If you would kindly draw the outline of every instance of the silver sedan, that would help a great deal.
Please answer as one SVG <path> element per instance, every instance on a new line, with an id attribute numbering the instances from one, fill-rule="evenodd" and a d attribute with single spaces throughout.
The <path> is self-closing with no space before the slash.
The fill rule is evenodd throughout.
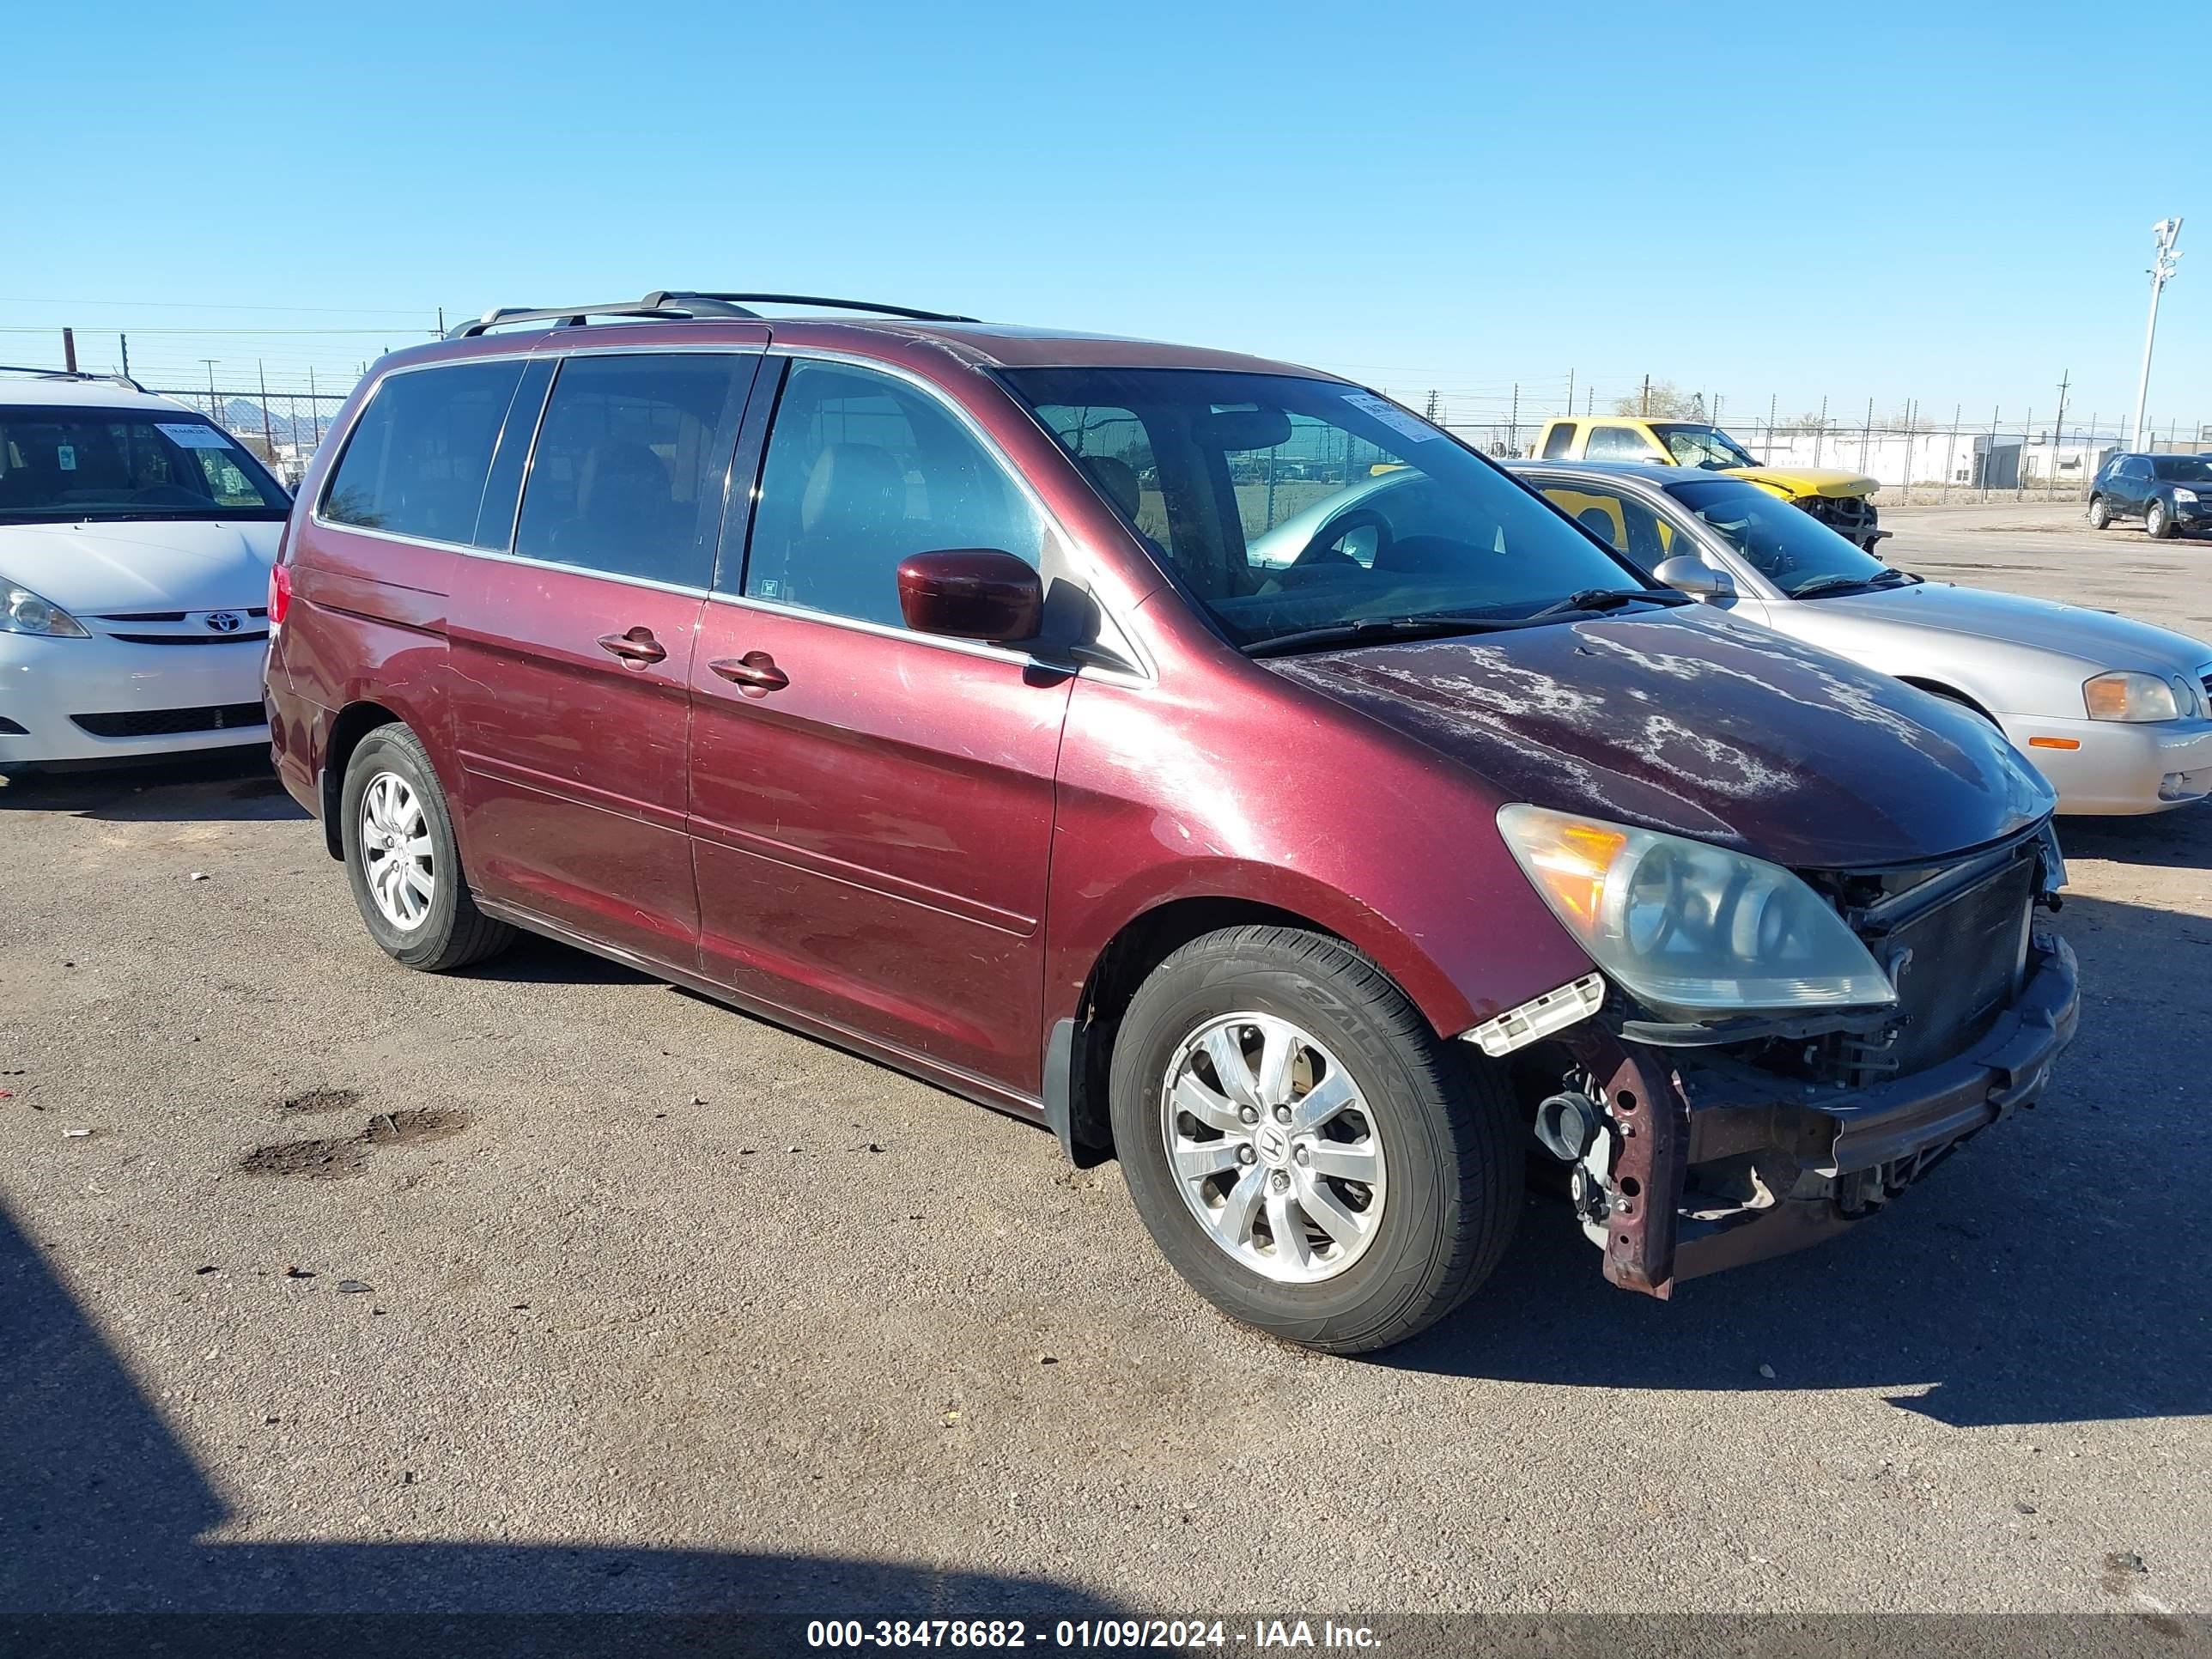
<path id="1" fill-rule="evenodd" d="M 2212 645 L 2179 633 L 2098 611 L 1924 580 L 1883 564 L 1790 505 L 1750 484 L 1709 474 L 1620 465 L 1524 464 L 1514 471 L 1657 581 L 1973 708 L 1998 726 L 2057 790 L 2062 813 L 2121 815 L 2160 811 L 2212 795 Z"/>

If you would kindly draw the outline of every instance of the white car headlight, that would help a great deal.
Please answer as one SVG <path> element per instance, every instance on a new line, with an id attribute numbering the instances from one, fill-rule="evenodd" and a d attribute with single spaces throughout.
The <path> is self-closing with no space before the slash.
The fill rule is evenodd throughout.
<path id="1" fill-rule="evenodd" d="M 1653 1008 L 1692 1019 L 1758 1012 L 1801 1012 L 1894 1004 L 1894 988 L 1838 915 L 1795 874 L 1779 866 L 1688 839 L 1522 805 L 1508 805 L 1497 816 L 1506 843 L 1549 908 L 1608 975 Z"/>
<path id="2" fill-rule="evenodd" d="M 89 631 L 64 611 L 34 592 L 0 578 L 0 631 L 29 635 L 69 637 L 89 637 Z"/>
<path id="3" fill-rule="evenodd" d="M 2087 712 L 2092 720 L 2142 723 L 2179 719 L 2182 712 L 2172 686 L 2156 674 L 2130 671 L 2114 671 L 2091 678 L 2082 686 Z"/>
<path id="4" fill-rule="evenodd" d="M 2198 501 L 2198 495 L 2197 491 L 2185 488 L 2175 488 L 2172 493 L 2174 501 L 2178 503 L 2193 504 Z"/>

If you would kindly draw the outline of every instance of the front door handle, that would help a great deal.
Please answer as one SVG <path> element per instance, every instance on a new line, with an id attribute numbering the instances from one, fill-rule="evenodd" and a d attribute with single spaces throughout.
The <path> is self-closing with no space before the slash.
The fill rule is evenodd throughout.
<path id="1" fill-rule="evenodd" d="M 738 658 L 710 660 L 708 667 L 715 675 L 737 684 L 744 694 L 757 697 L 787 686 L 790 680 L 768 652 L 755 650 Z"/>
<path id="2" fill-rule="evenodd" d="M 621 659 L 630 668 L 641 668 L 664 660 L 667 654 L 649 628 L 641 625 L 630 629 L 626 633 L 602 635 L 596 641 L 601 648 Z"/>

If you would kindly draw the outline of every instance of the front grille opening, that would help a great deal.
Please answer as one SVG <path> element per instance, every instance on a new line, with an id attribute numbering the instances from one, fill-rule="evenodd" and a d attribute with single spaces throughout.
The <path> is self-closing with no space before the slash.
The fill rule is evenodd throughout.
<path id="1" fill-rule="evenodd" d="M 266 723 L 266 713 L 261 702 L 249 702 L 218 706 L 71 715 L 72 722 L 90 735 L 104 738 L 131 738 L 204 732 L 210 731 L 259 727 Z"/>

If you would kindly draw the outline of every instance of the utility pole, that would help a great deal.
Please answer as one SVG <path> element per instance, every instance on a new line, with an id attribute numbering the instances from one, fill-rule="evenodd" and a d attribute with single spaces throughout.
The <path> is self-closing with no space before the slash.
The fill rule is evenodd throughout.
<path id="1" fill-rule="evenodd" d="M 217 407 L 214 374 L 216 359 L 203 359 L 209 374 L 208 389 L 210 418 L 221 425 L 221 416 Z"/>
<path id="2" fill-rule="evenodd" d="M 1575 391 L 1576 372 L 1571 367 L 1568 377 L 1565 405 L 1565 412 L 1569 416 L 1572 416 Z"/>
<path id="3" fill-rule="evenodd" d="M 65 327 L 62 330 L 65 371 L 72 375 L 79 372 L 73 329 Z"/>
<path id="4" fill-rule="evenodd" d="M 1815 447 L 1814 464 L 1817 467 L 1820 462 L 1827 422 L 1828 399 L 1824 394 L 1815 430 Z"/>
<path id="5" fill-rule="evenodd" d="M 2070 370 L 2062 371 L 2062 380 L 2058 386 L 2059 402 L 2057 416 L 2054 423 L 2051 456 L 2051 469 L 2047 486 L 2046 500 L 2054 499 L 2059 466 L 2059 452 L 2063 441 L 2066 400 L 2070 384 Z"/>
<path id="6" fill-rule="evenodd" d="M 317 393 L 313 367 L 310 365 L 308 371 L 310 392 L 311 428 L 313 431 L 315 448 L 319 449 L 320 439 L 319 404 Z"/>
<path id="7" fill-rule="evenodd" d="M 1650 412 L 1650 380 L 1648 373 L 1643 377 L 1640 406 L 1640 414 L 1642 417 L 1648 418 Z"/>
<path id="8" fill-rule="evenodd" d="M 2160 293 L 2166 283 L 2176 273 L 2179 256 L 2173 252 L 2183 220 L 2178 216 L 2160 221 L 2152 228 L 2155 247 L 2154 264 L 2148 273 L 2151 277 L 2149 309 L 2135 413 L 2132 448 L 2140 453 L 2145 447 L 2144 416 Z"/>
<path id="9" fill-rule="evenodd" d="M 264 427 L 265 458 L 272 468 L 277 465 L 274 448 L 273 435 L 266 389 L 265 368 L 261 360 L 257 359 L 257 370 L 259 384 L 259 400 Z"/>
<path id="10" fill-rule="evenodd" d="M 1512 401 L 1510 422 L 1508 448 L 1512 453 L 1518 454 L 1517 420 L 1518 401 L 1518 384 L 1514 382 L 1512 388 Z"/>
<path id="11" fill-rule="evenodd" d="M 1954 404 L 1954 416 L 1951 428 L 1947 437 L 1946 457 L 1939 499 L 1942 503 L 1948 504 L 1948 493 L 1954 468 L 1955 446 L 1962 416 L 1962 404 Z"/>
<path id="12" fill-rule="evenodd" d="M 1767 463 L 1771 464 L 1775 426 L 1778 394 L 1770 393 L 1770 417 L 1767 424 L 1765 452 L 1762 459 Z"/>
<path id="13" fill-rule="evenodd" d="M 120 349 L 121 373 L 127 381 L 130 378 L 130 368 L 127 335 L 118 334 L 118 341 Z"/>

